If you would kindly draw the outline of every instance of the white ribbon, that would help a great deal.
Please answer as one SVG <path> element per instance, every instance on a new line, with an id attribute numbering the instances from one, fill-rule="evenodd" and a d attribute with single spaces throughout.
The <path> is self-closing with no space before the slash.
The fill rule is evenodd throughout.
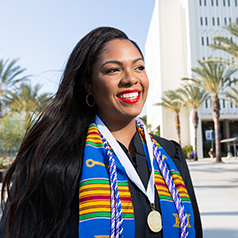
<path id="1" fill-rule="evenodd" d="M 127 175 L 130 179 L 147 197 L 151 204 L 154 204 L 154 175 L 153 156 L 153 152 L 151 139 L 149 136 L 148 131 L 144 130 L 146 142 L 149 154 L 150 162 L 152 171 L 151 172 L 150 178 L 146 190 L 139 176 L 131 162 L 121 147 L 101 119 L 96 115 L 96 120 L 95 120 L 97 127 L 100 132 L 106 139 L 112 148 L 120 162 L 124 168 L 127 174 Z"/>

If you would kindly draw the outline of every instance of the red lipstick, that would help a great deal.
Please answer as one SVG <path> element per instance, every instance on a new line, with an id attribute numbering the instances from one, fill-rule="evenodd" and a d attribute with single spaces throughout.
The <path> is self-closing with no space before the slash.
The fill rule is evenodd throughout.
<path id="1" fill-rule="evenodd" d="M 117 95 L 118 99 L 119 99 L 124 102 L 127 103 L 131 104 L 136 103 L 140 100 L 141 95 L 141 91 L 139 89 L 136 89 L 132 90 L 125 90 L 121 92 Z"/>

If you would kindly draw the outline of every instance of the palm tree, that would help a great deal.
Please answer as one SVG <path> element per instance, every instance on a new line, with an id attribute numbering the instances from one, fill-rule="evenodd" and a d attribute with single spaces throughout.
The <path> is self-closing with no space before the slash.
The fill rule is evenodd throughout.
<path id="1" fill-rule="evenodd" d="M 221 158 L 220 135 L 220 124 L 219 120 L 220 116 L 220 108 L 219 95 L 221 94 L 225 87 L 236 81 L 235 79 L 231 79 L 232 74 L 238 70 L 234 66 L 230 66 L 225 62 L 221 60 L 217 59 L 210 59 L 206 61 L 198 61 L 199 65 L 192 69 L 195 74 L 194 78 L 184 78 L 184 80 L 189 80 L 195 83 L 195 85 L 204 89 L 211 97 L 211 107 L 212 109 L 215 133 L 216 155 L 216 162 L 222 162 Z"/>
<path id="2" fill-rule="evenodd" d="M 160 103 L 158 103 L 154 104 L 158 106 L 162 106 L 166 109 L 170 110 L 175 113 L 175 125 L 179 141 L 180 146 L 181 144 L 181 134 L 180 117 L 179 115 L 184 103 L 178 100 L 179 96 L 179 93 L 175 90 L 168 90 L 164 92 L 162 98 L 161 97 L 162 102 Z"/>
<path id="3" fill-rule="evenodd" d="M 1 115 L 2 108 L 2 104 L 1 99 L 4 95 L 6 90 L 7 90 L 12 86 L 18 82 L 21 81 L 26 80 L 28 76 L 22 76 L 22 73 L 27 69 L 22 69 L 20 66 L 16 65 L 18 59 L 16 59 L 9 61 L 9 59 L 5 60 L 5 62 L 2 58 L 0 61 L 0 113 Z"/>
<path id="4" fill-rule="evenodd" d="M 194 128 L 194 154 L 193 158 L 196 162 L 198 160 L 197 155 L 197 131 L 199 119 L 197 110 L 199 107 L 209 96 L 204 89 L 199 89 L 201 88 L 191 84 L 188 84 L 178 89 L 178 91 L 180 95 L 179 100 L 181 100 L 184 104 L 185 107 L 192 108 L 192 120 Z"/>
<path id="5" fill-rule="evenodd" d="M 218 37 L 214 37 L 216 44 L 211 45 L 209 46 L 213 49 L 219 49 L 229 53 L 235 57 L 238 58 L 238 45 L 234 42 L 233 42 L 232 38 L 217 36 Z M 225 29 L 227 29 L 230 34 L 236 37 L 238 37 L 238 23 L 234 22 L 236 23 L 231 23 L 230 25 L 226 26 L 225 25 Z"/>
<path id="6" fill-rule="evenodd" d="M 237 107 L 238 105 L 238 84 L 233 85 L 235 86 L 229 88 L 225 93 L 225 99 L 229 102 L 235 104 Z"/>
<path id="7" fill-rule="evenodd" d="M 139 117 L 147 127 L 147 115 L 143 115 L 142 117 Z"/>
<path id="8" fill-rule="evenodd" d="M 25 120 L 26 126 L 29 122 L 31 117 L 34 112 L 40 112 L 44 106 L 46 106 L 47 103 L 50 97 L 50 93 L 42 93 L 41 95 L 39 91 L 41 87 L 38 83 L 33 88 L 30 84 L 24 83 L 22 83 L 19 88 L 16 88 L 15 91 L 7 91 L 7 92 L 4 98 L 4 102 L 12 109 L 10 110 L 14 112 L 23 113 L 25 116 Z"/>

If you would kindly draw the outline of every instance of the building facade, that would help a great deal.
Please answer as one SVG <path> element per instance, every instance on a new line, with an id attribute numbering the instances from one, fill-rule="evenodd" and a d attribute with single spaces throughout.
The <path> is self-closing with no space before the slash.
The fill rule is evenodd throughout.
<path id="1" fill-rule="evenodd" d="M 145 47 L 145 57 L 147 73 L 150 81 L 150 87 L 147 102 L 147 123 L 152 125 L 152 130 L 160 125 L 161 136 L 165 137 L 169 139 L 178 140 L 175 125 L 175 114 L 155 104 L 159 102 L 164 91 L 177 89 L 182 83 L 181 78 L 192 76 L 191 69 L 197 65 L 199 60 L 204 60 L 210 57 L 232 57 L 221 50 L 212 51 L 209 45 L 215 43 L 213 37 L 218 36 L 233 37 L 233 41 L 237 40 L 222 27 L 232 22 L 238 22 L 238 0 L 156 0 Z M 214 144 L 210 141 L 206 141 L 205 130 L 213 130 L 213 126 L 211 106 L 210 100 L 207 100 L 199 109 L 198 148 L 198 159 L 206 156 L 205 152 Z M 235 105 L 228 103 L 224 100 L 220 100 L 221 109 L 220 113 L 221 127 L 221 139 L 227 138 L 238 137 L 238 109 Z M 182 146 L 193 145 L 194 137 L 194 132 L 191 120 L 191 110 L 181 110 L 180 116 L 181 128 L 181 136 Z M 224 145 L 221 151 L 227 152 Z"/>

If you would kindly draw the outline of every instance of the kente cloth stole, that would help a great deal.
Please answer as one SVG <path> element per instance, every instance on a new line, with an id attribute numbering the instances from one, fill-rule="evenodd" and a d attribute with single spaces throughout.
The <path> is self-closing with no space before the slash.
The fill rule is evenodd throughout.
<path id="1" fill-rule="evenodd" d="M 109 163 L 105 148 L 95 122 L 89 125 L 84 152 L 84 156 L 82 168 L 82 174 L 79 187 L 79 225 L 78 229 L 80 238 L 110 238 L 111 216 L 111 190 L 109 176 Z M 162 230 L 164 238 L 180 238 L 180 220 L 174 202 L 163 177 L 158 167 L 156 160 L 153 160 L 155 170 L 154 174 L 155 182 L 155 186 L 160 199 L 160 203 L 162 219 Z M 133 206 L 126 173 L 124 168 L 119 161 L 115 154 L 113 154 L 116 163 L 117 175 L 117 184 L 121 203 L 123 219 L 123 238 L 131 238 L 135 237 L 135 226 Z M 172 160 L 160 145 L 151 137 L 161 153 L 163 158 L 166 162 L 169 169 L 177 190 L 181 198 L 187 218 L 188 224 L 188 238 L 195 238 L 194 218 L 192 206 L 188 193 L 181 176 Z M 149 168 L 150 169 L 150 163 L 148 160 L 148 153 L 147 148 L 142 130 L 138 127 L 139 134 L 143 145 Z"/>

